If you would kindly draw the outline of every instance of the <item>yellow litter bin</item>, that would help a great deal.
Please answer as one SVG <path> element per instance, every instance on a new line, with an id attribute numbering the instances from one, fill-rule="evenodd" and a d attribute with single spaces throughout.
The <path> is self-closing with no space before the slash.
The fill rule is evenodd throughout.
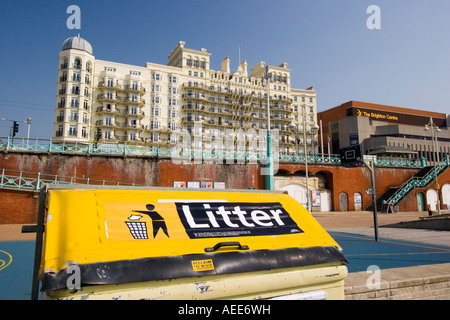
<path id="1" fill-rule="evenodd" d="M 347 274 L 346 259 L 339 246 L 303 206 L 288 195 L 280 192 L 237 190 L 204 191 L 200 189 L 97 187 L 51 187 L 40 195 L 46 197 L 42 252 L 38 255 L 40 288 L 45 299 L 241 299 L 344 299 L 344 280 Z M 42 204 L 39 216 L 44 217 Z"/>

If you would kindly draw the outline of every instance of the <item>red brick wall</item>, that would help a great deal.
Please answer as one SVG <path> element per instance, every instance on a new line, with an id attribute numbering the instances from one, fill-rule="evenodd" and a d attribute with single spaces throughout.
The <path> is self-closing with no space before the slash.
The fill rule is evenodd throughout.
<path id="1" fill-rule="evenodd" d="M 2 152 L 0 156 L 0 169 L 30 172 L 38 172 L 63 176 L 69 176 L 153 186 L 172 187 L 174 181 L 216 181 L 225 182 L 227 188 L 240 189 L 254 188 L 259 189 L 264 189 L 264 177 L 259 174 L 260 166 L 256 164 L 249 165 L 235 164 L 231 165 L 223 164 L 183 164 L 179 165 L 170 160 L 141 157 L 66 155 L 62 154 Z M 354 194 L 358 192 L 362 195 L 363 209 L 372 203 L 372 196 L 366 194 L 366 189 L 371 188 L 370 174 L 368 168 L 346 168 L 334 165 L 309 165 L 309 170 L 312 175 L 320 173 L 326 175 L 326 189 L 332 190 L 332 200 L 333 210 L 340 211 L 339 196 L 344 191 L 348 196 L 348 211 L 355 210 L 354 201 Z M 37 215 L 38 202 L 37 195 L 32 192 L 19 191 L 0 189 L 0 223 L 34 223 Z M 420 169 L 390 168 L 376 168 L 376 186 L 377 196 L 381 196 L 389 187 L 401 185 Z M 417 211 L 416 189 L 403 201 L 399 205 L 401 211 Z M 279 169 L 293 173 L 297 171 L 304 171 L 304 166 L 296 164 L 279 164 Z M 450 182 L 450 169 L 440 177 L 439 182 L 441 186 Z"/>
<path id="2" fill-rule="evenodd" d="M 27 192 L 16 190 L 0 189 L 0 224 L 25 224 L 36 223 L 37 219 L 39 197 L 37 192 Z"/>

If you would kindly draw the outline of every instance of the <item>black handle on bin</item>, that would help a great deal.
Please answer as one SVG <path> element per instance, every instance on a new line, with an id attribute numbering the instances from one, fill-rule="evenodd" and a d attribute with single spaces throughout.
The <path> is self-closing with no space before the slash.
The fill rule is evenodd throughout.
<path id="1" fill-rule="evenodd" d="M 250 248 L 246 245 L 242 245 L 238 242 L 219 242 L 221 243 L 217 243 L 214 247 L 211 247 L 205 248 L 205 252 L 213 252 L 217 250 L 222 247 L 237 246 L 238 246 L 240 250 L 247 250 Z"/>

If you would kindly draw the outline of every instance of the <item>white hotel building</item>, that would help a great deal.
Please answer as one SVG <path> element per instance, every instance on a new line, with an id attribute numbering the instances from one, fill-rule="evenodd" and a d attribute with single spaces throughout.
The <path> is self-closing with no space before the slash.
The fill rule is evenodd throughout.
<path id="1" fill-rule="evenodd" d="M 83 143 L 134 144 L 166 149 L 180 143 L 180 132 L 187 131 L 203 138 L 202 149 L 207 148 L 212 137 L 221 138 L 240 129 L 254 129 L 256 133 L 261 129 L 267 129 L 267 87 L 262 83 L 267 69 L 273 75 L 269 92 L 271 129 L 279 129 L 279 152 L 289 154 L 296 152 L 303 153 L 303 132 L 305 123 L 307 151 L 312 153 L 312 146 L 317 144 L 317 133 L 311 133 L 311 126 L 317 124 L 316 93 L 312 87 L 304 90 L 291 88 L 291 71 L 285 62 L 278 66 L 266 65 L 262 61 L 248 71 L 246 61 L 241 62 L 237 70 L 232 72 L 228 56 L 223 60 L 219 71 L 210 69 L 210 53 L 205 49 L 195 50 L 186 48 L 184 42 L 179 42 L 169 55 L 167 65 L 147 62 L 143 67 L 96 59 L 90 43 L 78 36 L 66 40 L 59 54 L 59 62 L 53 143 Z M 201 124 L 201 132 L 194 132 L 195 124 Z"/>

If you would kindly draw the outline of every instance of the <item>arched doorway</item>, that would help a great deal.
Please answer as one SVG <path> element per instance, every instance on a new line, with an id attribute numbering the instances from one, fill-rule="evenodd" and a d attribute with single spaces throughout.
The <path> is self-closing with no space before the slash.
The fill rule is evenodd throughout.
<path id="1" fill-rule="evenodd" d="M 362 197 L 361 193 L 357 192 L 358 193 L 354 193 L 354 203 L 355 211 L 361 211 L 362 209 Z"/>
<path id="2" fill-rule="evenodd" d="M 425 209 L 424 194 L 422 192 L 418 192 L 416 196 L 417 198 L 417 205 L 418 211 L 425 211 Z"/>
<path id="3" fill-rule="evenodd" d="M 431 211 L 437 211 L 437 202 L 438 198 L 437 191 L 433 189 L 429 189 L 426 194 L 426 198 L 427 208 L 429 207 Z"/>
<path id="4" fill-rule="evenodd" d="M 450 209 L 450 184 L 445 184 L 442 188 L 441 190 L 442 194 L 442 198 L 444 209 Z"/>
<path id="5" fill-rule="evenodd" d="M 344 192 L 339 195 L 340 211 L 348 211 L 348 195 Z"/>
<path id="6" fill-rule="evenodd" d="M 297 184 L 289 184 L 289 185 L 282 187 L 281 190 L 287 191 L 290 196 L 292 197 L 300 203 L 306 208 L 307 206 L 307 197 L 306 193 L 307 191 L 305 187 Z"/>

